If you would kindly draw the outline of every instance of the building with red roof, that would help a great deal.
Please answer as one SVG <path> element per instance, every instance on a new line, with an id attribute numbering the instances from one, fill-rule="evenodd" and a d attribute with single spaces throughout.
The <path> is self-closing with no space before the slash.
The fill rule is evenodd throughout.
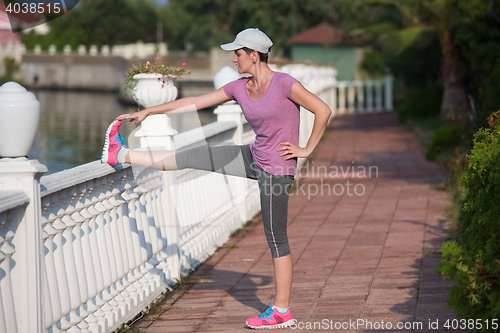
<path id="1" fill-rule="evenodd" d="M 13 44 L 17 44 L 21 43 L 21 41 L 19 37 L 16 33 L 13 33 L 11 27 L 10 23 L 9 18 L 6 12 L 4 3 L 2 1 L 0 4 L 0 45 L 5 45 L 9 43 L 10 42 Z"/>
<path id="2" fill-rule="evenodd" d="M 291 51 L 291 59 L 294 61 L 309 61 L 330 64 L 335 66 L 338 73 L 337 80 L 354 80 L 358 76 L 357 71 L 358 65 L 362 59 L 362 48 L 359 47 L 357 41 L 352 39 L 342 30 L 332 26 L 326 23 L 322 23 L 306 30 L 288 39 Z"/>
<path id="3" fill-rule="evenodd" d="M 37 34 L 46 34 L 51 30 L 46 23 L 46 20 L 43 14 L 33 13 L 23 13 L 8 15 L 4 2 L 0 2 L 0 45 L 7 44 L 9 41 L 15 44 L 21 43 L 18 33 L 12 33 L 12 26 L 16 27 L 15 31 L 20 28 L 25 34 L 32 30 Z"/>

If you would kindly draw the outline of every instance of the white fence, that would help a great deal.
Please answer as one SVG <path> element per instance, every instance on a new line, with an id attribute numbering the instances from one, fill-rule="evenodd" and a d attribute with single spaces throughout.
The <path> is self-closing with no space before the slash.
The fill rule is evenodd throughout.
<path id="1" fill-rule="evenodd" d="M 24 44 L 23 44 L 8 42 L 8 43 L 4 45 L 0 45 L 0 60 L 3 64 L 4 59 L 7 57 L 13 58 L 18 63 L 20 63 L 22 59 L 22 55 L 26 53 L 26 48 Z"/>
<path id="2" fill-rule="evenodd" d="M 35 45 L 33 53 L 38 55 L 42 54 L 53 55 L 60 54 L 69 55 L 73 54 L 95 56 L 120 56 L 126 59 L 141 58 L 151 57 L 156 55 L 167 56 L 168 54 L 168 45 L 165 43 L 154 44 L 156 43 L 132 43 L 134 44 L 116 45 L 112 46 L 104 45 L 99 48 L 95 45 L 92 45 L 88 47 L 81 45 L 74 50 L 72 50 L 71 46 L 67 45 L 61 50 L 57 50 L 56 45 L 50 45 L 46 51 L 43 51 L 40 45 Z M 15 44 L 11 42 L 4 45 L 0 45 L 0 60 L 3 61 L 7 57 L 14 58 L 19 64 L 22 60 L 22 56 L 27 53 L 25 45 L 20 43 Z"/>
<path id="3" fill-rule="evenodd" d="M 128 166 L 112 167 L 96 161 L 41 178 L 47 168 L 33 160 L 5 160 L 0 161 L 0 333 L 49 332 L 111 332 L 146 308 L 151 302 L 169 289 L 181 275 L 200 264 L 228 239 L 230 234 L 260 210 L 258 188 L 255 181 L 196 170 L 165 172 Z M 253 132 L 242 116 L 240 108 L 234 104 L 225 104 L 215 110 L 220 120 L 203 127 L 204 140 L 214 145 L 251 143 L 254 138 Z M 293 64 L 280 69 L 294 76 L 332 108 L 336 110 L 337 88 L 334 69 Z M 155 134 L 167 149 L 195 146 L 200 143 L 200 131 L 196 130 L 176 135 Z M 300 144 L 304 146 L 311 132 L 315 116 L 301 108 Z"/>
<path id="4" fill-rule="evenodd" d="M 351 113 L 370 113 L 386 111 L 393 111 L 392 83 L 393 79 L 389 74 L 382 80 L 350 81 L 337 81 L 338 101 L 337 110 L 338 114 Z"/>

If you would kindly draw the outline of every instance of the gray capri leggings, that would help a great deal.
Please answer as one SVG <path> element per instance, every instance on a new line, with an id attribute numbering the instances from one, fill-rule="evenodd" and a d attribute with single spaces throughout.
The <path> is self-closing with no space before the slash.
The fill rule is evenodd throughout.
<path id="1" fill-rule="evenodd" d="M 283 257 L 290 254 L 287 233 L 287 219 L 289 191 L 293 182 L 294 176 L 287 175 L 283 176 L 277 176 L 269 174 L 263 170 L 254 163 L 249 145 L 241 146 L 223 146 L 215 147 L 205 146 L 184 150 L 178 151 L 175 156 L 177 165 L 179 169 L 190 168 L 209 171 L 257 180 L 259 185 L 262 216 L 266 238 L 273 258 Z"/>

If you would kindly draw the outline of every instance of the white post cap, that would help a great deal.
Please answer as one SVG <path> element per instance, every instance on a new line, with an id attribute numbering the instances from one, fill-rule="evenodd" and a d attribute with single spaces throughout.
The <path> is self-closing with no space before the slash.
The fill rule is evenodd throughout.
<path id="1" fill-rule="evenodd" d="M 27 90 L 16 82 L 7 82 L 0 87 L 0 117 L 2 120 L 0 123 L 0 157 L 19 157 L 26 156 L 31 148 L 35 139 L 38 128 L 40 116 L 40 104 L 35 95 Z"/>
<path id="2" fill-rule="evenodd" d="M 228 83 L 229 83 L 238 79 L 241 77 L 237 71 L 235 69 L 228 66 L 225 66 L 217 72 L 214 76 L 213 83 L 214 81 L 214 87 L 216 90 L 222 87 Z"/>

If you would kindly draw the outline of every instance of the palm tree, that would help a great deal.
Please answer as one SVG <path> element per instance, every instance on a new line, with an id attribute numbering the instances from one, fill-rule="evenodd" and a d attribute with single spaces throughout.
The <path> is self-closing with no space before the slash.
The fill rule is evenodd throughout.
<path id="1" fill-rule="evenodd" d="M 463 80 L 463 73 L 465 65 L 461 59 L 460 53 L 453 41 L 453 34 L 458 15 L 457 0 L 364 0 L 363 4 L 392 10 L 396 14 L 380 23 L 375 24 L 352 32 L 354 34 L 364 34 L 368 33 L 375 34 L 379 37 L 383 45 L 398 55 L 411 46 L 433 34 L 439 37 L 441 49 L 441 71 L 444 88 L 440 114 L 443 121 L 466 121 L 468 116 L 468 106 L 465 87 Z"/>

